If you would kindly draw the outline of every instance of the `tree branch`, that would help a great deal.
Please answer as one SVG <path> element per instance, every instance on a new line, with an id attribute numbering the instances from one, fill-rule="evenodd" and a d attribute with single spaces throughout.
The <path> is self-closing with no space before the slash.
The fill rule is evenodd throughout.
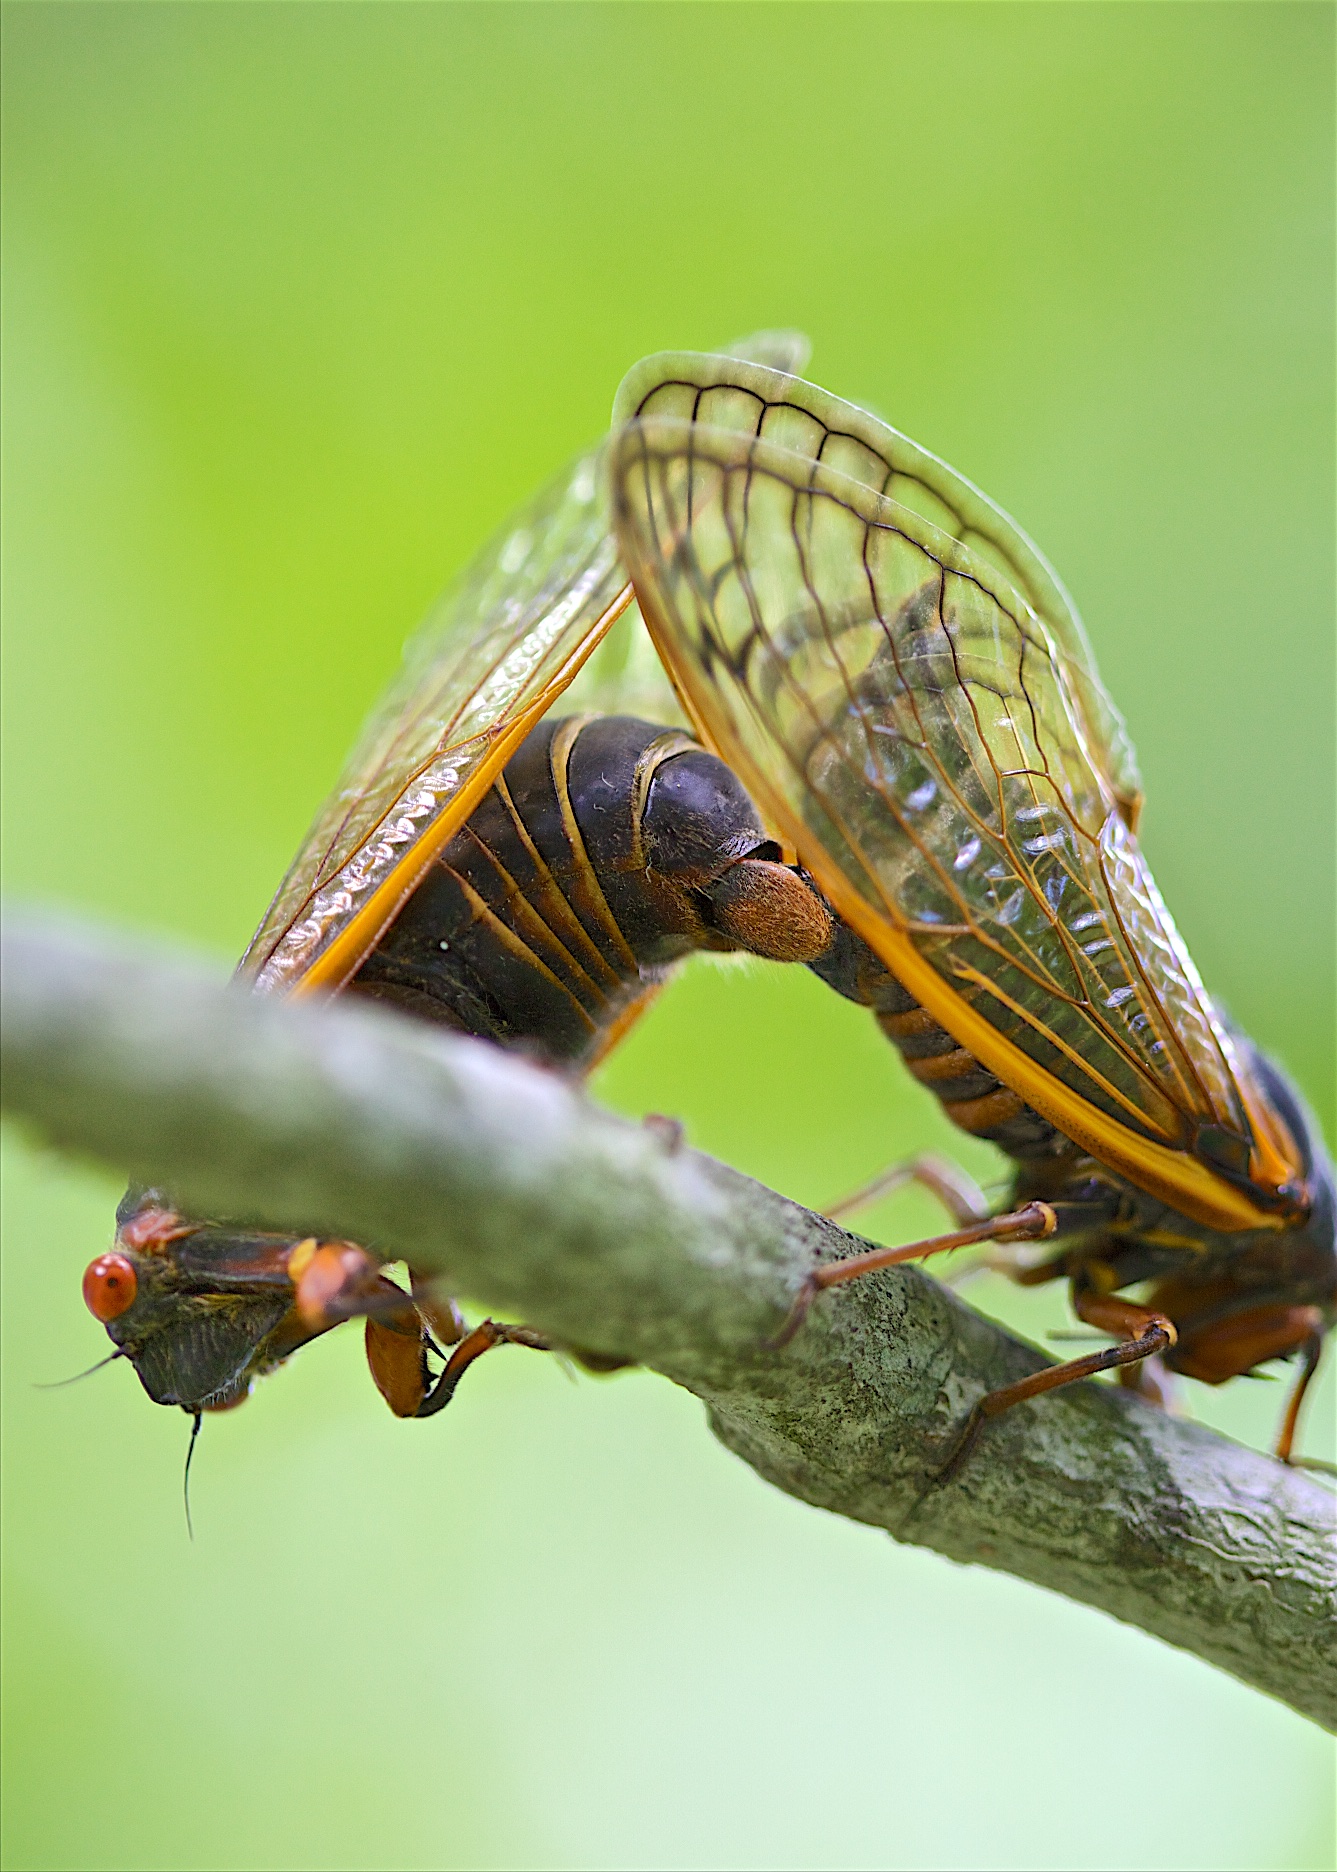
<path id="1" fill-rule="evenodd" d="M 715 1435 L 774 1484 L 796 1496 L 960 1560 L 1002 1569 L 1097 1607 L 1202 1657 L 1331 1728 L 1337 1727 L 1337 1572 L 1333 1495 L 1320 1483 L 1107 1385 L 1081 1384 L 993 1421 L 958 1476 L 941 1488 L 931 1481 L 953 1432 L 980 1393 L 1036 1369 L 1046 1361 L 916 1269 L 894 1269 L 826 1294 L 783 1354 L 765 1351 L 813 1262 L 864 1246 L 841 1229 L 661 1133 L 601 1112 L 569 1081 L 476 1041 L 440 1034 L 370 1007 L 278 1004 L 220 984 L 206 970 L 59 922 L 11 918 L 4 937 L 4 1089 L 7 1109 L 53 1142 L 170 1189 L 187 1210 L 357 1239 L 569 1344 L 647 1364 L 704 1399 Z"/>

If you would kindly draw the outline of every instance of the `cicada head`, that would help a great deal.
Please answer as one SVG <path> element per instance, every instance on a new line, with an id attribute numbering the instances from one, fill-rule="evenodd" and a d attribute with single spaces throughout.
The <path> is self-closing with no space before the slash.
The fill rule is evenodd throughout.
<path id="1" fill-rule="evenodd" d="M 115 1246 L 92 1261 L 84 1274 L 83 1297 L 153 1401 L 195 1413 L 227 1409 L 245 1399 L 255 1379 L 280 1365 L 298 1348 L 346 1319 L 365 1316 L 379 1330 L 368 1339 L 373 1376 L 385 1396 L 384 1360 L 371 1355 L 387 1334 L 409 1347 L 403 1363 L 417 1359 L 422 1326 L 412 1300 L 383 1276 L 376 1258 L 354 1243 L 267 1233 L 184 1218 L 161 1191 L 131 1189 L 118 1208 Z M 407 1381 L 401 1380 L 390 1404 L 400 1415 L 414 1414 L 402 1405 Z"/>
<path id="2" fill-rule="evenodd" d="M 226 1408 L 245 1398 L 254 1379 L 335 1321 L 314 1322 L 300 1313 L 289 1265 L 300 1239 L 185 1220 L 159 1191 L 130 1190 L 118 1209 L 116 1244 L 88 1266 L 83 1281 L 84 1300 L 154 1401 L 191 1412 Z"/>

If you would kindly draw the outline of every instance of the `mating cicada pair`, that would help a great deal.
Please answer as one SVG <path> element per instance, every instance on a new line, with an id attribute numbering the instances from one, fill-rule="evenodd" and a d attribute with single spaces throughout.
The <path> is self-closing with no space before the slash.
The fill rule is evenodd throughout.
<path id="1" fill-rule="evenodd" d="M 958 1227 L 944 1237 L 821 1267 L 794 1308 L 791 1333 L 820 1289 L 882 1265 L 970 1242 L 1044 1244 L 1013 1253 L 1019 1279 L 1067 1278 L 1078 1316 L 1114 1343 L 980 1400 L 969 1425 L 1040 1392 L 1112 1366 L 1151 1392 L 1156 1363 L 1213 1383 L 1296 1354 L 1302 1361 L 1277 1450 L 1289 1458 L 1300 1400 L 1337 1307 L 1333 1174 L 1312 1122 L 1282 1074 L 1226 1023 L 1205 990 L 1139 852 L 1136 760 L 1064 587 L 1022 531 L 969 482 L 870 414 L 802 380 L 799 343 L 780 333 L 714 355 L 662 354 L 636 365 L 617 394 L 610 437 L 537 499 L 468 570 L 424 629 L 298 854 L 240 967 L 259 993 L 353 993 L 579 1070 L 614 1046 L 678 960 L 694 950 L 740 950 L 807 967 L 867 1008 L 957 1125 L 998 1145 L 1014 1165 L 1008 1200 L 989 1215 L 961 1180 L 911 1165 L 943 1197 Z M 539 1335 L 488 1321 L 471 1333 L 438 1295 L 396 1285 L 361 1246 L 262 1236 L 184 1217 L 152 1191 L 122 1205 L 115 1248 L 88 1269 L 86 1298 L 154 1399 L 195 1413 L 239 1401 L 255 1377 L 342 1318 L 365 1315 L 372 1374 L 396 1413 L 430 1415 L 489 1344 Z M 594 712 L 553 713 L 576 678 Z"/>

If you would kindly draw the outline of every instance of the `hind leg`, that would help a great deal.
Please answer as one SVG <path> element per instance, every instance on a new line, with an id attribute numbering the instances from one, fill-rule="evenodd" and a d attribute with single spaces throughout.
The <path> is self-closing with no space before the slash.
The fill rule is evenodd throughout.
<path id="1" fill-rule="evenodd" d="M 869 1182 L 827 1207 L 823 1213 L 833 1220 L 854 1213 L 912 1183 L 918 1184 L 937 1197 L 954 1221 L 961 1227 L 984 1221 L 989 1216 L 989 1204 L 984 1194 L 964 1170 L 942 1157 L 927 1152 L 890 1167 Z"/>
<path id="2" fill-rule="evenodd" d="M 1139 1365 L 1142 1361 L 1172 1349 L 1177 1339 L 1176 1329 L 1167 1316 L 1110 1295 L 1079 1291 L 1073 1301 L 1078 1317 L 1098 1330 L 1122 1335 L 1120 1343 L 1091 1354 L 1044 1369 L 1010 1385 L 988 1393 L 976 1403 L 936 1479 L 940 1484 L 947 1481 L 963 1466 L 987 1420 L 1047 1392 L 1107 1370 Z"/>

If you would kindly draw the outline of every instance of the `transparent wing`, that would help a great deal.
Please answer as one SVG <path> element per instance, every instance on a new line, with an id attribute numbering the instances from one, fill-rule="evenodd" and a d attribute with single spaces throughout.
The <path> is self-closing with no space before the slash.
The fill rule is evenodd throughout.
<path id="1" fill-rule="evenodd" d="M 317 817 L 241 962 L 240 972 L 265 991 L 341 985 L 368 952 L 435 854 L 472 809 L 531 726 L 551 705 L 632 597 L 607 522 L 603 449 L 586 454 L 545 489 L 465 570 L 406 649 L 404 666 L 364 729 L 334 792 Z"/>
<path id="2" fill-rule="evenodd" d="M 639 608 L 634 599 L 587 659 L 562 699 L 563 712 L 632 716 L 669 726 L 687 728 L 688 719 L 643 622 Z"/>
<path id="3" fill-rule="evenodd" d="M 722 355 L 725 359 L 737 361 L 796 377 L 805 369 L 811 357 L 812 346 L 807 334 L 788 328 L 760 330 L 724 346 Z"/>
<path id="4" fill-rule="evenodd" d="M 586 662 L 563 703 L 580 712 L 632 715 L 667 725 L 686 727 L 689 719 L 645 627 L 637 605 L 633 603 Z M 728 373 L 756 366 L 772 373 L 795 376 L 805 367 L 811 354 L 811 342 L 804 333 L 784 328 L 758 331 L 732 341 L 718 354 L 690 354 Z"/>
<path id="5" fill-rule="evenodd" d="M 631 612 L 570 700 L 577 709 L 636 714 L 674 724 L 685 719 L 639 619 L 608 525 L 603 445 L 584 456 L 557 478 L 486 547 L 453 585 L 407 647 L 403 667 L 362 732 L 336 788 L 316 818 L 239 966 L 263 992 L 339 986 L 354 972 L 443 844 L 474 808 L 523 737 L 572 681 L 623 611 Z M 763 331 L 735 342 L 736 361 L 798 370 L 807 361 L 809 341 L 793 331 Z"/>
<path id="6" fill-rule="evenodd" d="M 646 416 L 615 437 L 611 464 L 615 525 L 647 622 L 706 740 L 730 762 L 846 915 L 923 1003 L 1000 1077 L 1107 1163 L 1215 1219 L 1244 1200 L 1200 1164 L 1184 1161 L 1205 1139 L 1243 1175 L 1254 1141 L 1229 1044 L 1129 830 L 1105 743 L 1093 741 L 1091 671 L 998 563 L 911 507 L 816 457 L 757 438 L 751 429 Z"/>
<path id="7" fill-rule="evenodd" d="M 1103 688 L 1080 617 L 1054 569 L 1020 527 L 968 479 L 869 412 L 797 377 L 807 360 L 804 349 L 766 351 L 758 333 L 755 354 L 743 351 L 729 357 L 692 353 L 663 353 L 643 360 L 625 377 L 614 404 L 613 427 L 635 418 L 676 418 L 751 435 L 818 461 L 889 498 L 965 546 L 1004 577 L 1045 624 L 1076 712 L 1076 725 L 1091 765 L 1100 770 L 1129 829 L 1135 829 L 1143 793 L 1135 755 L 1120 714 Z"/>

